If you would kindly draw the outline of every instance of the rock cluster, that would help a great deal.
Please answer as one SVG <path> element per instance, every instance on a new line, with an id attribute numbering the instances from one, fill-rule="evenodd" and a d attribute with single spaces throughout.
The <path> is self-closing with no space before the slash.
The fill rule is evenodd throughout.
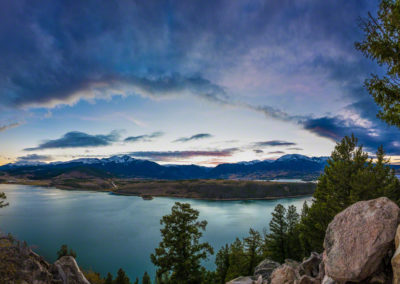
<path id="1" fill-rule="evenodd" d="M 70 256 L 66 256 L 62 257 L 53 264 L 51 264 L 46 261 L 40 256 L 33 252 L 26 244 L 15 240 L 10 236 L 0 236 L 0 283 L 21 284 L 35 283 L 36 284 L 90 284 L 83 274 L 80 270 L 74 258 Z"/>
<path id="2" fill-rule="evenodd" d="M 400 284 L 400 208 L 393 202 L 383 196 L 377 199 L 358 202 L 336 215 L 332 222 L 328 226 L 324 242 L 324 250 L 323 254 L 312 253 L 310 257 L 299 263 L 287 259 L 284 264 L 272 268 L 272 272 L 265 274 L 260 273 L 251 277 L 241 277 L 227 283 L 232 284 L 252 284 L 256 283 L 281 284 L 287 283 L 300 284 L 329 284 L 362 283 Z M 265 260 L 261 263 L 272 263 L 268 260 Z"/>

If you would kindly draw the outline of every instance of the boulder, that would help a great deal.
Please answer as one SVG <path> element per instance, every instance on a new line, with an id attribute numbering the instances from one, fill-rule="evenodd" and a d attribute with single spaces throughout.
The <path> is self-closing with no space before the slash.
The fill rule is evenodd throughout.
<path id="1" fill-rule="evenodd" d="M 322 260 L 322 256 L 316 252 L 312 252 L 310 256 L 310 257 L 303 261 L 300 265 L 300 274 L 303 275 L 303 274 L 307 276 L 314 277 L 314 278 L 318 276 L 320 271 L 319 265 L 320 266 Z"/>
<path id="2" fill-rule="evenodd" d="M 227 284 L 254 284 L 255 282 L 252 277 L 249 276 L 245 277 L 241 276 L 239 277 L 234 279 L 226 283 Z"/>
<path id="3" fill-rule="evenodd" d="M 255 277 L 261 276 L 264 280 L 270 280 L 270 277 L 273 271 L 281 265 L 277 262 L 273 261 L 269 259 L 265 259 L 256 266 L 254 274 Z"/>
<path id="4" fill-rule="evenodd" d="M 295 283 L 296 279 L 298 278 L 297 275 L 295 268 L 291 265 L 286 263 L 281 266 L 275 269 L 271 275 L 271 284 L 291 284 Z"/>
<path id="5" fill-rule="evenodd" d="M 400 284 L 400 245 L 399 247 L 400 239 L 400 224 L 397 228 L 395 238 L 395 248 L 396 250 L 391 260 L 391 262 L 393 273 L 393 283 L 396 284 Z"/>
<path id="6" fill-rule="evenodd" d="M 337 284 L 337 282 L 328 276 L 326 274 L 321 283 L 322 284 Z"/>
<path id="7" fill-rule="evenodd" d="M 74 258 L 70 256 L 63 256 L 54 263 L 54 267 L 55 267 L 58 274 L 64 283 L 71 284 L 90 284 L 90 283 L 85 277 L 79 268 Z"/>
<path id="8" fill-rule="evenodd" d="M 357 202 L 340 213 L 336 215 L 327 228 L 324 244 L 325 251 L 323 256 L 326 275 L 338 282 L 359 282 L 370 276 L 377 270 L 383 259 L 393 244 L 394 239 L 399 219 L 400 210 L 398 206 L 387 198 L 383 197 L 373 200 Z"/>
<path id="9" fill-rule="evenodd" d="M 320 284 L 320 280 L 316 279 L 306 275 L 303 275 L 300 279 L 295 282 L 297 284 Z"/>

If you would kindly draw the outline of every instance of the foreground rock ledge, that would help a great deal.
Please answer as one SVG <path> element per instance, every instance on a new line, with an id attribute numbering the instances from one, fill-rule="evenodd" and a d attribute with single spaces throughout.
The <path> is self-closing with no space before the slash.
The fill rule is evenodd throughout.
<path id="1" fill-rule="evenodd" d="M 392 247 L 399 219 L 400 209 L 396 204 L 387 198 L 383 197 L 377 199 L 358 202 L 354 204 L 335 216 L 334 220 L 330 223 L 326 232 L 324 243 L 325 253 L 324 251 L 323 259 L 327 276 L 338 282 L 359 282 L 367 278 L 377 271 L 384 257 Z"/>
<path id="2" fill-rule="evenodd" d="M 81 271 L 74 258 L 70 256 L 66 256 L 62 257 L 53 264 L 49 263 L 42 257 L 33 252 L 26 244 L 15 240 L 9 236 L 0 236 L 0 283 L 19 284 L 25 284 L 29 283 L 40 284 L 90 284 Z"/>
<path id="3" fill-rule="evenodd" d="M 395 203 L 384 197 L 372 200 L 358 202 L 337 214 L 329 225 L 325 236 L 324 245 L 325 250 L 322 255 L 317 253 L 312 253 L 310 257 L 301 263 L 289 260 L 275 269 L 272 261 L 266 260 L 262 262 L 269 269 L 273 269 L 273 273 L 257 274 L 263 277 L 262 281 L 256 278 L 257 275 L 237 278 L 228 283 L 241 284 L 253 284 L 264 283 L 275 284 L 279 283 L 306 284 L 328 284 L 363 283 L 400 284 L 400 228 L 399 221 L 400 209 Z"/>

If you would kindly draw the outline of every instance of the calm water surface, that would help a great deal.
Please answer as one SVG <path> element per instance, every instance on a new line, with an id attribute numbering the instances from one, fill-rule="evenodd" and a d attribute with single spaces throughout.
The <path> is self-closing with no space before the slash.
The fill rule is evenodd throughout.
<path id="1" fill-rule="evenodd" d="M 67 244 L 77 252 L 79 265 L 85 269 L 92 269 L 105 275 L 109 271 L 115 275 L 117 270 L 121 267 L 127 272 L 131 279 L 140 276 L 146 271 L 154 275 L 155 269 L 150 261 L 150 255 L 160 242 L 159 221 L 162 216 L 169 213 L 173 204 L 177 201 L 190 203 L 192 207 L 200 211 L 200 219 L 208 221 L 207 229 L 203 236 L 203 240 L 208 242 L 217 250 L 226 243 L 231 243 L 237 237 L 245 237 L 250 227 L 260 230 L 267 227 L 271 219 L 271 212 L 278 203 L 297 206 L 300 210 L 304 201 L 312 198 L 297 198 L 268 201 L 206 201 L 170 198 L 155 198 L 151 200 L 143 200 L 139 197 L 114 195 L 106 193 L 83 191 L 71 191 L 22 185 L 0 185 L 0 192 L 5 192 L 11 205 L 0 210 L 0 231 L 14 234 L 19 240 L 26 240 L 40 254 L 50 261 L 54 261 L 56 257 L 56 252 L 62 244 Z M 208 269 L 214 268 L 213 257 L 205 264 Z"/>

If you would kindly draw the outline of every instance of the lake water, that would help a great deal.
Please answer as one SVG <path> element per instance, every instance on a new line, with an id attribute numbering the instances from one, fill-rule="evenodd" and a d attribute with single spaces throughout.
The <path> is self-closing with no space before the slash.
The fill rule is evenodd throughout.
<path id="1" fill-rule="evenodd" d="M 162 216 L 169 213 L 173 204 L 177 201 L 190 203 L 192 207 L 200 211 L 200 219 L 208 221 L 207 229 L 203 236 L 203 240 L 209 242 L 216 251 L 226 243 L 231 243 L 237 237 L 245 237 L 250 227 L 259 230 L 267 228 L 271 218 L 271 212 L 278 203 L 297 206 L 300 210 L 304 201 L 312 198 L 296 198 L 267 201 L 209 201 L 169 198 L 155 198 L 151 200 L 144 200 L 140 197 L 115 195 L 107 193 L 83 191 L 71 191 L 22 185 L 0 185 L 0 192 L 5 192 L 10 206 L 0 209 L 0 230 L 7 233 L 11 233 L 20 240 L 25 240 L 40 254 L 50 261 L 54 261 L 56 257 L 56 252 L 62 244 L 66 244 L 77 252 L 77 260 L 80 266 L 85 269 L 92 269 L 105 275 L 109 271 L 115 275 L 117 270 L 122 267 L 132 279 L 143 274 L 147 270 L 151 275 L 155 275 L 155 269 L 150 261 L 150 255 L 160 242 L 159 221 Z M 209 270 L 214 268 L 213 257 L 204 264 Z"/>

